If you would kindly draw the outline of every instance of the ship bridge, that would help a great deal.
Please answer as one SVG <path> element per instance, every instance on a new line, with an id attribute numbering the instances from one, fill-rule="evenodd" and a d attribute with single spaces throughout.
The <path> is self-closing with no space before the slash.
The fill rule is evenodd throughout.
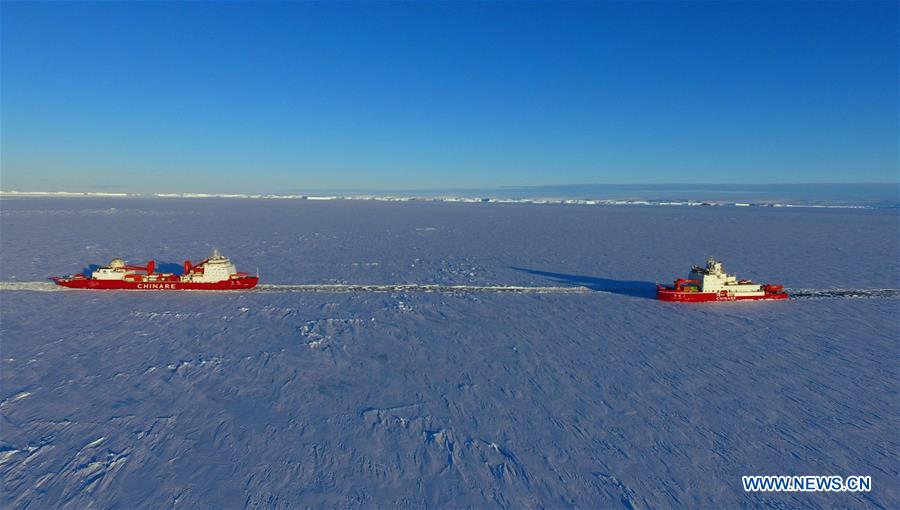
<path id="1" fill-rule="evenodd" d="M 712 257 L 709 257 L 705 267 L 694 266 L 689 274 L 688 279 L 699 281 L 702 292 L 717 292 L 726 291 L 730 293 L 739 293 L 743 295 L 756 292 L 762 293 L 762 286 L 747 280 L 737 280 L 736 275 L 730 275 L 726 273 L 721 262 Z"/>

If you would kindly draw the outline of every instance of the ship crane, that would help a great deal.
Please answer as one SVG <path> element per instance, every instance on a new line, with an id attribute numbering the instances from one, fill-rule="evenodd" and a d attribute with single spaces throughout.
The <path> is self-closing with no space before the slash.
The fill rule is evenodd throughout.
<path id="1" fill-rule="evenodd" d="M 195 265 L 189 260 L 184 260 L 184 273 L 185 275 L 189 274 L 193 272 L 197 272 L 202 273 L 204 264 L 206 264 L 210 259 L 206 259 L 201 262 Z"/>
<path id="2" fill-rule="evenodd" d="M 124 270 L 135 271 L 144 271 L 148 276 L 154 274 L 155 264 L 155 260 L 149 260 L 145 266 L 127 265 L 123 266 Z"/>
<path id="3" fill-rule="evenodd" d="M 192 264 L 191 260 L 184 260 L 184 273 L 185 275 L 189 274 L 193 272 L 203 273 L 204 267 L 210 260 L 219 259 L 228 259 L 221 255 L 218 249 L 214 249 L 211 257 L 207 258 L 197 264 Z"/>

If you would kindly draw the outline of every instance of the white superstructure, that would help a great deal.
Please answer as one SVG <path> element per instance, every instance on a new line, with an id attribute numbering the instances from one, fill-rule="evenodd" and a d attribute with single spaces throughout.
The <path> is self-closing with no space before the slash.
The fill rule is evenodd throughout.
<path id="1" fill-rule="evenodd" d="M 126 265 L 125 261 L 119 258 L 117 258 L 112 260 L 108 266 L 98 268 L 92 272 L 92 278 L 98 280 L 124 280 L 127 274 L 135 274 L 135 270 Z"/>
<path id="2" fill-rule="evenodd" d="M 220 254 L 218 250 L 214 249 L 212 256 L 183 275 L 181 280 L 187 282 L 211 283 L 229 280 L 233 275 L 238 274 L 236 268 L 230 259 Z"/>
<path id="3" fill-rule="evenodd" d="M 701 292 L 712 292 L 719 293 L 724 291 L 730 294 L 739 294 L 743 296 L 761 296 L 765 294 L 763 285 L 755 283 L 749 280 L 738 280 L 735 275 L 730 275 L 725 272 L 721 262 L 709 257 L 705 268 L 694 266 L 689 274 L 688 279 L 699 281 Z"/>

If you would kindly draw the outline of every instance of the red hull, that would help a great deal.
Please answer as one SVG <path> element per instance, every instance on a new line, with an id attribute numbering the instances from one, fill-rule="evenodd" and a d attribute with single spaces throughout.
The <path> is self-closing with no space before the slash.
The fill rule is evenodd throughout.
<path id="1" fill-rule="evenodd" d="M 260 279 L 256 276 L 245 276 L 213 283 L 208 283 L 173 281 L 154 281 L 148 282 L 116 280 L 100 280 L 85 278 L 62 278 L 54 277 L 53 280 L 60 286 L 77 289 L 102 290 L 131 290 L 154 291 L 189 290 L 246 290 L 255 287 Z"/>
<path id="2" fill-rule="evenodd" d="M 775 292 L 767 291 L 762 295 L 747 296 L 723 294 L 711 292 L 696 292 L 675 290 L 674 288 L 658 285 L 657 290 L 657 299 L 665 301 L 676 302 L 701 302 L 724 301 L 755 300 L 776 300 L 787 299 L 789 296 L 787 292 L 779 291 Z"/>

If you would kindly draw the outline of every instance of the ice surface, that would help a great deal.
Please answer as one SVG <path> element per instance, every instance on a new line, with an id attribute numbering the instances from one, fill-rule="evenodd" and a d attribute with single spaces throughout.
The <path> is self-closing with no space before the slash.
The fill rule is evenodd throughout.
<path id="1" fill-rule="evenodd" d="M 897 210 L 744 209 L 310 201 L 83 199 L 5 199 L 0 202 L 0 463 L 4 507 L 38 508 L 133 507 L 498 507 L 671 508 L 806 507 L 900 508 L 900 446 L 898 436 L 900 329 L 900 230 Z M 166 265 L 204 257 L 216 246 L 243 270 L 260 270 L 266 288 L 246 293 L 31 292 L 49 275 L 75 272 L 119 256 L 136 263 L 151 257 Z M 783 283 L 806 298 L 792 301 L 682 305 L 648 300 L 654 282 L 675 279 L 711 253 L 741 277 Z M 745 494 L 739 477 L 749 474 L 871 475 L 871 493 Z"/>
<path id="2" fill-rule="evenodd" d="M 702 263 L 709 254 L 724 259 L 726 269 L 744 278 L 779 282 L 794 288 L 897 288 L 900 265 L 897 210 L 874 210 L 622 207 L 510 204 L 267 201 L 210 199 L 4 199 L 0 205 L 3 259 L 0 265 L 0 281 L 39 281 L 55 274 L 74 273 L 119 256 L 135 263 L 154 257 L 160 267 L 178 270 L 185 258 L 203 259 L 216 247 L 234 260 L 240 270 L 261 273 L 263 284 L 365 284 L 538 285 L 582 284 L 598 289 L 660 281 L 668 282 L 687 273 L 691 264 Z"/>

